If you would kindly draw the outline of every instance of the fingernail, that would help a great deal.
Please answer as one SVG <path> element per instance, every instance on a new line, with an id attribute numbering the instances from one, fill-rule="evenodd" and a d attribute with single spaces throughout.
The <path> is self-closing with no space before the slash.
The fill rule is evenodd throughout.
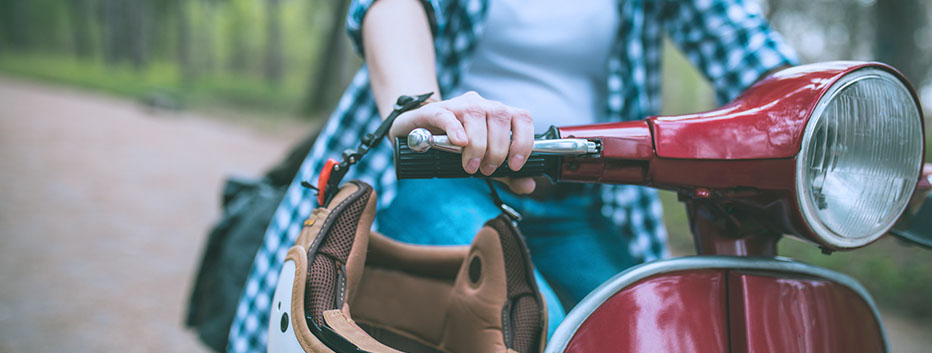
<path id="1" fill-rule="evenodd" d="M 496 166 L 490 164 L 486 164 L 482 166 L 482 173 L 486 175 L 490 175 L 495 172 Z"/>
<path id="2" fill-rule="evenodd" d="M 475 173 L 479 166 L 480 162 L 481 161 L 477 158 L 473 158 L 468 161 L 466 168 L 466 171 L 471 174 Z"/>
<path id="3" fill-rule="evenodd" d="M 517 166 L 521 164 L 523 162 L 525 157 L 521 154 L 515 154 L 511 159 L 511 163 L 509 163 L 513 166 Z M 513 169 L 516 170 L 518 169 Z"/>
<path id="4" fill-rule="evenodd" d="M 468 141 L 466 136 L 464 132 L 460 131 L 456 131 L 455 134 L 456 139 L 462 142 L 466 142 Z"/>

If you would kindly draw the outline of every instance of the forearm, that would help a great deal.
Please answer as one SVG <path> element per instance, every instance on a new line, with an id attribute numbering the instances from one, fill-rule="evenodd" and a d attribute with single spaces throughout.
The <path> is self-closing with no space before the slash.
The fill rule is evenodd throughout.
<path id="1" fill-rule="evenodd" d="M 401 95 L 435 92 L 435 99 L 440 99 L 435 67 L 435 57 L 432 38 L 428 21 L 423 7 L 418 0 L 376 0 L 363 21 L 363 45 L 365 52 L 365 60 L 369 70 L 372 90 L 381 116 L 385 117 L 392 111 L 396 98 Z"/>

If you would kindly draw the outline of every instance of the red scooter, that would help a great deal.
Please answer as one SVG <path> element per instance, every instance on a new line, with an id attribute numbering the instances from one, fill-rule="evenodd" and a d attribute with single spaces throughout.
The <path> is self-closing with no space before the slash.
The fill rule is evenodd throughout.
<path id="1" fill-rule="evenodd" d="M 861 285 L 846 275 L 777 256 L 777 243 L 784 234 L 812 243 L 826 253 L 864 247 L 891 231 L 905 239 L 932 247 L 929 229 L 910 224 L 930 218 L 915 215 L 930 192 L 930 168 L 923 173 L 925 122 L 915 91 L 899 72 L 883 63 L 829 62 L 789 68 L 762 80 L 730 104 L 706 113 L 652 117 L 638 121 L 555 128 L 535 142 L 535 152 L 521 171 L 513 172 L 502 166 L 493 176 L 549 176 L 553 181 L 610 184 L 635 184 L 675 191 L 686 205 L 698 255 L 645 263 L 622 272 L 589 294 L 568 314 L 546 346 L 546 352 L 880 352 L 888 350 L 881 320 L 873 300 Z M 405 143 L 396 143 L 396 169 L 399 178 L 465 177 L 455 145 L 424 130 L 416 130 Z"/>
<path id="2" fill-rule="evenodd" d="M 501 166 L 492 176 L 548 176 L 552 181 L 609 184 L 635 184 L 675 191 L 686 205 L 698 255 L 651 262 L 628 269 L 598 287 L 571 310 L 546 344 L 545 352 L 883 352 L 889 350 L 876 306 L 864 287 L 846 275 L 777 256 L 777 243 L 785 234 L 811 243 L 827 253 L 865 247 L 887 233 L 932 248 L 932 206 L 921 207 L 929 194 L 931 168 L 924 168 L 924 120 L 916 93 L 901 73 L 882 63 L 828 62 L 785 69 L 757 83 L 730 104 L 709 112 L 677 116 L 657 116 L 638 121 L 555 128 L 537 138 L 527 162 L 519 172 Z M 363 209 L 341 200 L 338 206 L 315 210 L 285 261 L 275 292 L 269 324 L 269 351 L 326 351 L 396 351 L 378 342 L 352 321 L 344 290 L 355 288 L 360 266 L 354 259 L 365 255 L 366 246 L 353 246 L 348 255 L 318 254 L 317 247 L 338 232 L 326 233 L 332 219 Z M 425 130 L 414 130 L 405 140 L 395 142 L 397 178 L 470 177 L 462 168 L 459 148 Z M 373 236 L 369 241 L 369 252 L 390 246 L 406 256 L 393 259 L 411 265 L 439 257 L 454 259 L 450 268 L 467 293 L 481 278 L 464 255 L 439 255 Z M 367 136 L 357 153 L 349 149 L 342 164 L 327 163 L 318 185 L 322 205 L 329 205 L 344 173 L 378 138 Z M 333 264 L 337 279 L 312 279 L 311 257 L 322 264 Z M 354 185 L 339 194 L 375 208 Z M 373 297 L 406 289 L 397 282 L 387 282 Z M 362 242 L 361 234 L 368 234 L 371 214 L 361 231 L 343 232 Z M 314 317 L 318 302 L 325 303 L 324 319 Z M 340 285 L 305 285 L 313 280 Z M 420 271 L 437 272 L 442 269 L 418 267 Z M 408 310 L 384 317 L 412 315 Z M 490 336 L 501 342 L 502 332 Z"/>

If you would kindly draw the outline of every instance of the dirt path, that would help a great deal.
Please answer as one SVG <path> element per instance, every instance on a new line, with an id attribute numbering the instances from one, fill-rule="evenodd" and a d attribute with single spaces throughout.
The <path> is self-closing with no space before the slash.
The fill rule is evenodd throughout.
<path id="1" fill-rule="evenodd" d="M 187 114 L 153 113 L 131 102 L 0 78 L 0 273 L 0 352 L 47 352 L 63 350 L 77 352 L 205 352 L 193 335 L 182 329 L 183 309 L 208 226 L 217 218 L 219 185 L 223 176 L 235 170 L 252 176 L 277 160 L 306 127 L 273 134 Z"/>
<path id="2" fill-rule="evenodd" d="M 232 170 L 254 175 L 278 158 L 308 127 L 297 126 L 257 129 L 188 114 L 155 114 L 123 100 L 0 78 L 0 280 L 0 352 L 206 352 L 193 335 L 182 328 L 183 309 L 208 225 L 218 216 L 217 196 L 221 178 Z M 932 344 L 931 325 L 884 314 L 893 352 L 925 352 Z"/>

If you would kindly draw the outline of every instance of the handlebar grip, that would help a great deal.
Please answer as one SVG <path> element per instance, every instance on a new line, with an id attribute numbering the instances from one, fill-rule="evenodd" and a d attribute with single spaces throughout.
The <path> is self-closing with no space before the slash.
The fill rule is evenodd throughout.
<path id="1" fill-rule="evenodd" d="M 395 142 L 394 155 L 396 175 L 397 179 L 459 178 L 464 178 L 472 176 L 485 176 L 481 173 L 469 174 L 462 167 L 462 155 L 435 149 L 424 152 L 415 152 L 409 148 L 405 139 L 398 137 Z M 561 161 L 560 156 L 531 154 L 522 169 L 518 171 L 512 171 L 504 162 L 490 177 L 523 177 L 548 176 L 555 181 L 559 173 Z"/>

